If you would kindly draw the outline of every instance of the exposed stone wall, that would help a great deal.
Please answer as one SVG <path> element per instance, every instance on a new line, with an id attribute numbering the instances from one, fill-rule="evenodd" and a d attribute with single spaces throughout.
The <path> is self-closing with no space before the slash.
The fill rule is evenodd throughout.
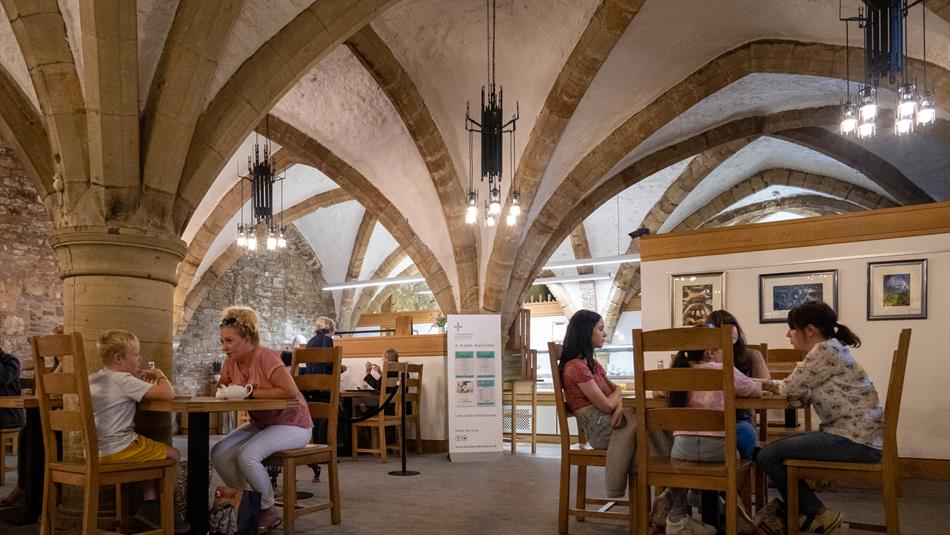
<path id="1" fill-rule="evenodd" d="M 175 339 L 175 389 L 183 394 L 204 395 L 212 374 L 210 361 L 223 359 L 218 338 L 218 328 L 221 311 L 230 304 L 248 305 L 259 313 L 262 344 L 277 350 L 283 349 L 298 334 L 308 337 L 313 333 L 313 320 L 320 315 L 333 315 L 333 309 L 327 309 L 320 289 L 322 282 L 303 258 L 310 251 L 301 251 L 298 240 L 288 240 L 288 249 L 278 253 L 257 252 L 244 254 L 215 282 L 187 325 Z"/>
<path id="2" fill-rule="evenodd" d="M 53 225 L 38 195 L 33 182 L 15 152 L 6 145 L 4 139 L 0 136 L 0 345 L 4 350 L 21 358 L 29 357 L 31 351 L 27 337 L 50 334 L 53 328 L 63 323 L 63 286 L 59 276 L 56 258 L 48 242 Z"/>

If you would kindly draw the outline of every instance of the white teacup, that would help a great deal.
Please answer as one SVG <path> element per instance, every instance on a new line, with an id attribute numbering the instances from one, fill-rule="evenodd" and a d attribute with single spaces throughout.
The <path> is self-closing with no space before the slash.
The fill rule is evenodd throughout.
<path id="1" fill-rule="evenodd" d="M 251 395 L 254 388 L 252 384 L 244 385 L 239 385 L 233 384 L 228 386 L 219 386 L 216 392 L 216 398 L 221 399 L 244 399 Z"/>

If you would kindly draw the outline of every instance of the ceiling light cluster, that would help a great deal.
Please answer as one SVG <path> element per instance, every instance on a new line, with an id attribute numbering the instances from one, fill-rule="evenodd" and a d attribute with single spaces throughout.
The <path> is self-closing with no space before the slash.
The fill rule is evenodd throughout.
<path id="1" fill-rule="evenodd" d="M 876 134 L 879 115 L 877 98 L 880 79 L 886 75 L 892 84 L 896 81 L 897 73 L 901 74 L 901 84 L 898 89 L 898 98 L 894 120 L 894 133 L 899 136 L 912 133 L 915 127 L 934 123 L 936 115 L 933 89 L 927 89 L 926 68 L 926 10 L 921 0 L 908 4 L 907 0 L 863 0 L 865 8 L 860 8 L 856 17 L 841 17 L 841 0 L 839 0 L 839 20 L 844 21 L 846 30 L 846 98 L 841 110 L 840 132 L 846 135 L 855 134 L 860 138 L 869 138 Z M 908 9 L 921 3 L 922 20 L 923 48 L 922 88 L 919 92 L 915 80 L 911 81 L 907 74 L 907 21 Z M 851 101 L 850 83 L 849 22 L 856 22 L 864 32 L 864 48 L 865 80 L 855 103 Z"/>
<path id="2" fill-rule="evenodd" d="M 474 224 L 478 221 L 479 203 L 479 195 L 474 183 L 474 134 L 479 133 L 481 161 L 481 182 L 488 181 L 488 195 L 484 202 L 484 221 L 486 226 L 493 227 L 497 225 L 502 212 L 503 142 L 504 133 L 509 135 L 509 145 L 510 173 L 514 176 L 514 133 L 519 115 L 517 101 L 515 113 L 508 122 L 503 122 L 503 90 L 499 87 L 496 93 L 495 72 L 495 37 L 496 17 L 495 0 L 486 0 L 487 22 L 487 53 L 488 57 L 487 84 L 488 95 L 486 103 L 486 85 L 481 88 L 481 116 L 479 122 L 471 117 L 468 103 L 466 107 L 465 127 L 469 134 L 469 186 L 466 198 L 467 204 L 465 219 L 467 224 Z M 512 226 L 516 224 L 521 213 L 520 194 L 513 182 L 510 191 L 510 202 L 506 219 L 507 225 Z"/>
<path id="3" fill-rule="evenodd" d="M 248 156 L 248 176 L 239 176 L 241 183 L 241 219 L 238 226 L 237 245 L 249 251 L 257 251 L 259 238 L 263 243 L 267 251 L 274 251 L 287 248 L 286 226 L 274 222 L 274 208 L 273 187 L 275 182 L 282 182 L 285 177 L 276 177 L 277 161 L 273 155 L 269 137 L 265 137 L 263 149 L 256 138 L 252 156 Z M 243 208 L 245 201 L 243 183 L 245 179 L 251 183 L 252 196 L 252 221 L 245 225 Z M 282 186 L 281 188 L 281 213 L 282 209 Z"/>

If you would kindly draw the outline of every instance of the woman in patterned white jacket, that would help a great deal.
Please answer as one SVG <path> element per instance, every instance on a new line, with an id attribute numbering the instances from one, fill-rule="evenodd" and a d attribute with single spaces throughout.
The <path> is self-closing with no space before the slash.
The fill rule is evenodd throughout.
<path id="1" fill-rule="evenodd" d="M 805 353 L 805 357 L 788 377 L 781 381 L 765 381 L 764 389 L 795 399 L 810 401 L 821 421 L 820 430 L 791 436 L 768 444 L 758 453 L 757 462 L 785 500 L 787 489 L 787 472 L 783 462 L 788 458 L 811 460 L 847 462 L 880 462 L 883 443 L 883 410 L 876 390 L 867 373 L 850 353 L 848 347 L 859 347 L 860 339 L 849 328 L 838 323 L 834 310 L 822 301 L 808 301 L 789 311 L 787 322 L 789 327 L 787 335 L 794 347 Z M 841 524 L 841 514 L 825 507 L 815 493 L 802 481 L 799 488 L 800 531 L 807 533 L 829 533 Z"/>

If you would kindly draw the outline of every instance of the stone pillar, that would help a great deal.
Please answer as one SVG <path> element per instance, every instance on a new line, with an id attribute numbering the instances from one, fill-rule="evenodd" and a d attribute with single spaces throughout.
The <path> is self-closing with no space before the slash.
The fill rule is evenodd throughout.
<path id="1" fill-rule="evenodd" d="M 102 367 L 96 351 L 96 339 L 106 329 L 123 329 L 135 333 L 140 341 L 143 361 L 155 361 L 157 366 L 171 376 L 173 327 L 173 297 L 177 278 L 176 270 L 186 251 L 185 243 L 181 239 L 118 227 L 85 226 L 72 227 L 54 232 L 49 241 L 57 256 L 63 282 L 64 332 L 78 332 L 83 336 L 88 372 L 92 372 Z M 171 444 L 171 419 L 168 415 L 161 418 L 150 417 L 136 422 L 136 431 L 141 434 Z M 82 505 L 81 498 L 64 494 L 63 517 L 79 517 Z M 67 456 L 81 455 L 80 437 L 65 437 L 64 450 Z M 103 493 L 102 516 L 109 516 L 113 494 L 111 490 Z"/>

